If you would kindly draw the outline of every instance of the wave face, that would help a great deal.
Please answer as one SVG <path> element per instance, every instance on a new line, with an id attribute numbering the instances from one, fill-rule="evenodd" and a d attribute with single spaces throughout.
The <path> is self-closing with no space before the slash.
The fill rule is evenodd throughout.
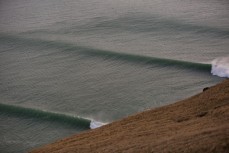
<path id="1" fill-rule="evenodd" d="M 104 125 L 106 124 L 104 123 L 93 120 L 91 120 L 84 118 L 78 117 L 74 117 L 69 115 L 58 113 L 50 112 L 42 110 L 35 109 L 22 107 L 18 106 L 2 104 L 0 104 L 0 112 L 7 114 L 13 115 L 26 117 L 40 119 L 45 120 L 62 123 L 69 125 L 87 129 L 90 127 L 92 129 L 100 127 Z"/>
<path id="2" fill-rule="evenodd" d="M 220 77 L 225 77 L 229 78 L 229 57 L 220 57 L 222 58 L 218 58 L 212 61 L 212 68 L 211 73 L 214 75 L 216 75 Z"/>
<path id="3" fill-rule="evenodd" d="M 50 112 L 36 109 L 20 107 L 21 106 L 17 106 L 2 104 L 0 104 L 0 110 L 1 112 L 5 112 L 7 114 L 19 116 L 22 116 L 32 118 L 37 118 L 39 119 L 51 121 L 58 122 L 70 125 L 87 129 L 90 127 L 91 121 L 88 119 L 83 118 L 79 117 L 75 117 L 59 113 Z"/>
<path id="4" fill-rule="evenodd" d="M 204 88 L 215 84 L 228 77 L 228 66 L 229 30 L 229 19 L 228 0 L 213 1 L 171 0 L 164 1 L 156 0 L 146 0 L 142 1 L 124 0 L 107 1 L 103 0 L 83 1 L 70 0 L 66 1 L 54 0 L 50 1 L 28 0 L 15 0 L 13 1 L 1 1 L 0 8 L 0 123 L 0 152 L 9 153 L 21 153 L 28 152 L 33 148 L 43 145 L 76 133 L 98 127 L 144 110 L 169 104 L 196 94 Z"/>

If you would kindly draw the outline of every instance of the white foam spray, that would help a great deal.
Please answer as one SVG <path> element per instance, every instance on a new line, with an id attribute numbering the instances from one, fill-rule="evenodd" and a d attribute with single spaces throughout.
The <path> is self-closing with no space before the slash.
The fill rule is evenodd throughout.
<path id="1" fill-rule="evenodd" d="M 106 124 L 107 123 L 104 123 L 92 120 L 90 123 L 90 128 L 93 129 L 100 127 Z"/>
<path id="2" fill-rule="evenodd" d="M 220 57 L 222 58 L 218 58 L 212 61 L 212 68 L 211 73 L 214 75 L 216 75 L 220 77 L 225 77 L 229 78 L 229 57 Z"/>

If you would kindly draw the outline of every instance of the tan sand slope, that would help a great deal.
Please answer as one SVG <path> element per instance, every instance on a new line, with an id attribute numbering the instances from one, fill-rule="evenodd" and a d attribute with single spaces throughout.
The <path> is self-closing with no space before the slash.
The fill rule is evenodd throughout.
<path id="1" fill-rule="evenodd" d="M 122 152 L 123 153 L 139 153 L 144 152 L 167 153 L 172 153 L 181 152 L 192 153 L 196 152 L 201 153 L 209 153 L 213 152 L 224 153 L 229 153 L 229 78 L 223 82 L 199 94 L 185 100 L 166 106 L 154 109 L 137 114 L 107 125 L 100 128 L 81 133 L 45 146 L 44 147 L 33 150 L 32 153 L 69 153 L 78 152 L 82 153 L 87 152 L 116 153 Z"/>

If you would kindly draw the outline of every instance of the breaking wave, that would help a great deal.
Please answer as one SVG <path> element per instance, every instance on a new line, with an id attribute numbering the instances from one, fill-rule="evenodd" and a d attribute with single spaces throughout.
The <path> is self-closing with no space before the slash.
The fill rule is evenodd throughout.
<path id="1" fill-rule="evenodd" d="M 34 118 L 43 120 L 57 122 L 69 125 L 78 127 L 79 128 L 87 129 L 91 128 L 91 129 L 99 127 L 105 124 L 100 122 L 99 122 L 85 118 L 80 117 L 76 116 L 72 116 L 60 113 L 52 112 L 36 109 L 31 108 L 27 108 L 19 106 L 14 105 L 0 104 L 0 112 L 6 114 L 24 117 Z"/>
<path id="2" fill-rule="evenodd" d="M 107 123 L 104 123 L 92 120 L 90 123 L 90 128 L 93 129 L 100 127 L 106 124 Z"/>
<path id="3" fill-rule="evenodd" d="M 220 57 L 222 58 L 218 58 L 212 61 L 212 68 L 211 73 L 214 75 L 216 75 L 220 77 L 225 77 L 229 78 L 229 57 Z"/>
<path id="4" fill-rule="evenodd" d="M 198 63 L 186 61 L 178 60 L 163 58 L 154 57 L 141 55 L 131 54 L 122 52 L 118 52 L 105 50 L 82 46 L 77 45 L 69 43 L 62 42 L 56 41 L 52 41 L 36 39 L 31 39 L 14 36 L 6 35 L 0 35 L 0 40 L 8 42 L 17 42 L 29 45 L 40 46 L 45 46 L 51 48 L 57 48 L 61 50 L 64 52 L 76 54 L 84 55 L 90 58 L 96 58 L 94 57 L 113 60 L 129 62 L 137 64 L 157 65 L 158 66 L 164 67 L 166 66 L 171 67 L 175 67 L 184 69 L 188 69 L 200 71 L 209 72 L 210 74 L 211 68 L 211 64 Z"/>

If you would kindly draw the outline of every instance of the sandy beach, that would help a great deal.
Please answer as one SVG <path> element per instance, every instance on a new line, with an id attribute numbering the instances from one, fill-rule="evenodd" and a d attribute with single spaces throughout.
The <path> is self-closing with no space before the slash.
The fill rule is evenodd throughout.
<path id="1" fill-rule="evenodd" d="M 69 153 L 78 152 L 82 153 L 84 152 L 119 153 L 117 152 L 134 153 L 144 152 L 157 153 L 182 152 L 191 153 L 195 152 L 202 153 L 211 153 L 216 152 L 221 153 L 225 153 L 229 152 L 229 78 L 221 83 L 212 87 L 207 88 L 205 91 L 200 91 L 200 93 L 189 98 L 172 104 L 140 113 L 123 119 L 104 126 L 75 135 L 38 148 L 31 151 L 31 153 Z"/>

